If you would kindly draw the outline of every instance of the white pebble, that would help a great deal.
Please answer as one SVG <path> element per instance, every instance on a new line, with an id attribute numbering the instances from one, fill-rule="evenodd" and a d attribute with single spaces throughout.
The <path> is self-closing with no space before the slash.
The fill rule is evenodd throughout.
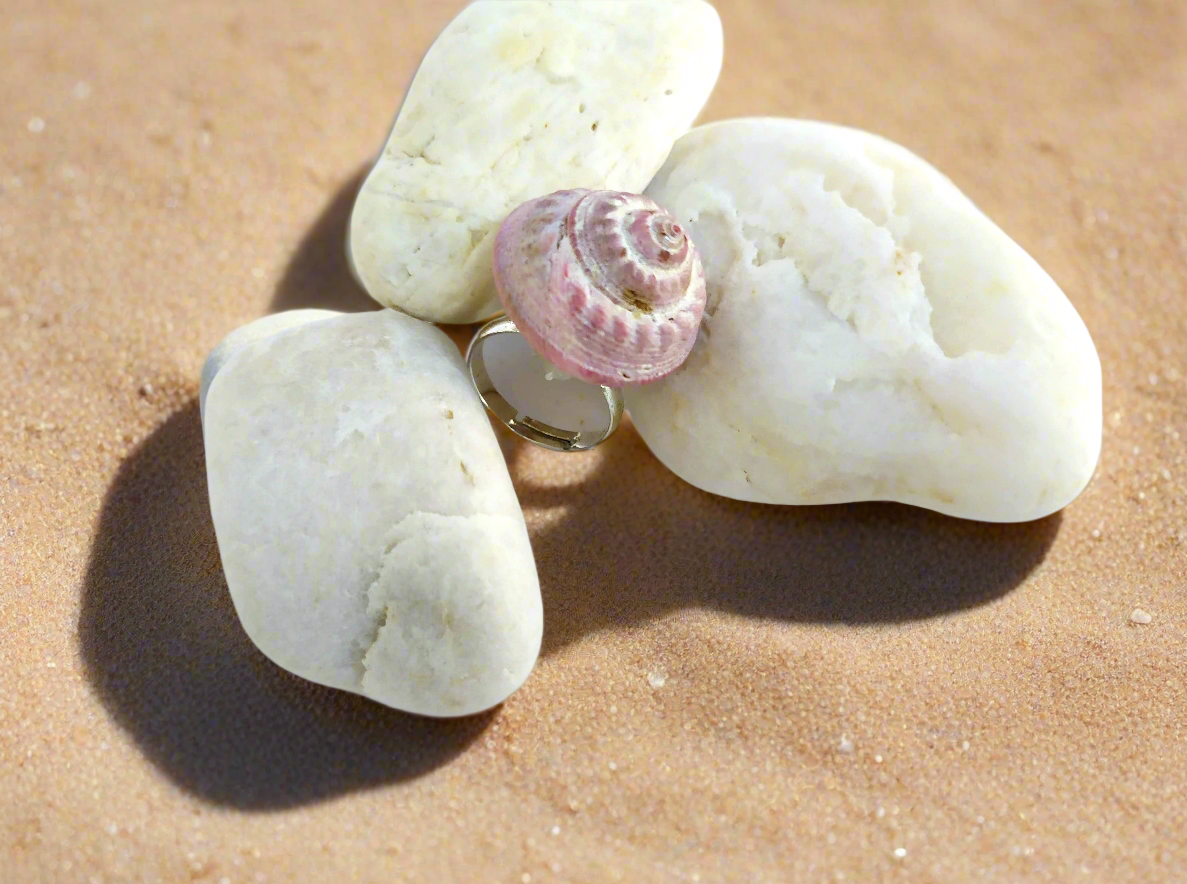
<path id="1" fill-rule="evenodd" d="M 27 126 L 28 130 L 33 133 L 41 133 L 45 128 L 45 121 L 39 117 L 33 117 L 28 121 Z"/>
<path id="2" fill-rule="evenodd" d="M 592 0 L 567 0 L 563 3 L 472 3 L 438 36 L 416 71 L 383 151 L 362 187 L 351 216 L 347 260 L 365 289 L 380 303 L 426 319 L 455 323 L 475 322 L 499 309 L 491 267 L 494 235 L 503 218 L 523 201 L 566 187 L 578 186 L 638 192 L 646 186 L 679 136 L 689 128 L 710 94 L 721 66 L 723 43 L 721 21 L 711 4 L 697 0 L 637 0 L 625 17 L 619 5 Z"/>
<path id="3" fill-rule="evenodd" d="M 72 92 L 75 98 L 79 100 L 83 100 L 87 98 L 91 95 L 93 90 L 90 84 L 85 81 L 79 81 L 74 85 Z"/>
<path id="4" fill-rule="evenodd" d="M 688 224 L 688 233 L 700 246 L 710 294 L 705 335 L 680 371 L 656 383 L 623 390 L 635 428 L 657 458 L 685 481 L 713 494 L 766 504 L 811 505 L 884 498 L 990 522 L 1030 521 L 1059 509 L 1078 495 L 1093 475 L 1101 442 L 1100 361 L 1086 327 L 1062 291 L 1023 249 L 970 204 L 949 179 L 908 150 L 869 133 L 805 120 L 758 118 L 714 122 L 683 134 L 645 193 Z M 1010 462 L 1008 482 L 994 464 Z"/>
<path id="5" fill-rule="evenodd" d="M 839 744 L 838 749 L 842 754 L 852 754 L 854 751 L 854 743 L 846 736 L 842 736 Z"/>
<path id="6" fill-rule="evenodd" d="M 652 672 L 648 674 L 647 679 L 650 686 L 655 689 L 662 688 L 666 683 L 666 675 L 659 672 Z"/>
<path id="7" fill-rule="evenodd" d="M 1145 625 L 1152 622 L 1152 615 L 1140 608 L 1135 608 L 1130 615 L 1131 622 L 1141 625 Z"/>
<path id="8" fill-rule="evenodd" d="M 906 848 L 900 847 L 894 849 L 894 856 L 899 859 L 905 858 L 907 854 Z"/>
<path id="9" fill-rule="evenodd" d="M 244 326 L 215 348 L 203 369 L 205 450 L 211 513 L 229 591 L 246 633 L 268 658 L 297 676 L 418 714 L 450 717 L 483 711 L 503 701 L 528 677 L 538 653 L 543 625 L 539 585 L 524 520 L 500 449 L 455 346 L 443 332 L 392 310 L 333 316 L 302 310 L 302 322 L 278 331 L 275 316 Z"/>

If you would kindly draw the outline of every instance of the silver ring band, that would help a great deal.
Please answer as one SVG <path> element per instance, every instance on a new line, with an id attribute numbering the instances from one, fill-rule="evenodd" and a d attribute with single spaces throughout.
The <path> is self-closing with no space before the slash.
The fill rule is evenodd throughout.
<path id="1" fill-rule="evenodd" d="M 562 452 L 582 451 L 592 449 L 609 437 L 618 428 L 624 409 L 624 399 L 620 389 L 600 386 L 609 414 L 608 424 L 601 433 L 595 433 L 565 430 L 523 414 L 496 389 L 487 370 L 482 354 L 485 341 L 493 335 L 520 333 L 511 318 L 503 316 L 489 321 L 477 333 L 467 348 L 466 360 L 473 385 L 487 409 L 517 435 L 550 450 Z"/>

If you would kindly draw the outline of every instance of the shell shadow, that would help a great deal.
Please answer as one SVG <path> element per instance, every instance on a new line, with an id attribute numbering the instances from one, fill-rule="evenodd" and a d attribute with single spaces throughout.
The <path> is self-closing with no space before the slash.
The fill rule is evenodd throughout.
<path id="1" fill-rule="evenodd" d="M 255 649 L 239 624 L 224 580 L 208 506 L 201 428 L 196 400 L 171 416 L 124 461 L 105 499 L 86 574 L 78 626 L 86 677 L 116 720 L 131 734 L 147 757 L 176 783 L 208 802 L 249 810 L 287 808 L 422 775 L 453 758 L 482 733 L 496 713 L 455 720 L 433 720 L 398 712 L 358 696 L 306 682 L 278 668 Z"/>
<path id="2" fill-rule="evenodd" d="M 567 515 L 532 534 L 545 604 L 544 654 L 552 653 L 591 632 L 637 624 L 686 607 L 715 609 L 756 618 L 823 624 L 881 624 L 936 617 L 987 603 L 1013 590 L 1043 560 L 1059 529 L 1061 514 L 1024 524 L 990 524 L 957 519 L 903 504 L 875 502 L 825 506 L 783 507 L 744 503 L 710 495 L 683 482 L 658 462 L 629 423 L 595 453 L 574 456 L 599 457 L 601 461 L 587 480 L 566 488 L 540 488 L 515 477 L 521 503 L 528 509 L 567 506 Z"/>
<path id="3" fill-rule="evenodd" d="M 346 256 L 346 238 L 352 207 L 369 167 L 363 167 L 343 184 L 323 210 L 296 248 L 275 291 L 269 306 L 270 313 L 303 308 L 320 308 L 351 312 L 362 312 L 380 309 L 381 305 L 374 301 L 359 285 L 351 274 Z"/>

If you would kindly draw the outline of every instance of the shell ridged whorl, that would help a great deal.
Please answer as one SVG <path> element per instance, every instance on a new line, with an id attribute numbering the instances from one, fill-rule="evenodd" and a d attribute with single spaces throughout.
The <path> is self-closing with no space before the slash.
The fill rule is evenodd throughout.
<path id="1" fill-rule="evenodd" d="M 509 316 L 533 348 L 564 373 L 610 387 L 644 384 L 664 377 L 683 364 L 695 341 L 706 301 L 704 273 L 698 252 L 675 218 L 645 196 L 609 191 L 567 190 L 529 201 L 510 213 L 497 233 L 494 251 L 494 273 L 497 291 Z"/>

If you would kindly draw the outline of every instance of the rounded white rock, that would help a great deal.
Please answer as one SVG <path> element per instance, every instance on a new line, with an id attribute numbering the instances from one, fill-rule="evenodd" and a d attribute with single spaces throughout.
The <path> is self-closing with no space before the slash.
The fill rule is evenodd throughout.
<path id="1" fill-rule="evenodd" d="M 723 44 L 721 22 L 714 8 L 703 0 L 477 0 L 462 11 L 436 40 L 418 69 L 383 150 L 360 190 L 352 213 L 347 250 L 353 273 L 378 302 L 431 321 L 457 323 L 475 322 L 500 311 L 491 269 L 494 233 L 510 211 L 527 200 L 565 188 L 585 188 L 639 192 L 661 166 L 675 139 L 690 127 L 712 91 L 721 68 Z"/>
<path id="2" fill-rule="evenodd" d="M 438 328 L 388 310 L 326 318 L 261 337 L 235 349 L 208 385 L 204 429 L 211 510 L 227 582 L 240 621 L 254 644 L 275 663 L 305 679 L 361 694 L 398 709 L 435 717 L 477 713 L 503 701 L 525 681 L 538 655 L 542 632 L 542 607 L 538 579 L 523 517 L 500 449 L 454 344 Z"/>
<path id="3" fill-rule="evenodd" d="M 699 340 L 682 370 L 654 385 L 627 390 L 627 403 L 636 427 L 657 457 L 685 480 L 707 491 L 738 499 L 779 504 L 818 504 L 870 500 L 898 501 L 965 518 L 1002 522 L 1034 520 L 1062 508 L 1080 493 L 1092 476 L 1101 449 L 1101 366 L 1089 332 L 1064 293 L 1030 256 L 972 204 L 948 178 L 908 150 L 875 135 L 828 124 L 784 119 L 742 119 L 701 126 L 681 138 L 646 193 L 686 223 L 703 257 L 710 298 Z"/>

